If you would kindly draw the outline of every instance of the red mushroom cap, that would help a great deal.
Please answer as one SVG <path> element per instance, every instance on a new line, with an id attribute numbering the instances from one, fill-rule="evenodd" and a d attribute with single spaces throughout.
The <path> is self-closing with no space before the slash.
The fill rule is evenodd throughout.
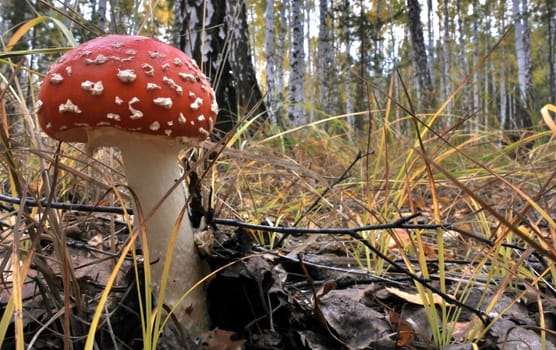
<path id="1" fill-rule="evenodd" d="M 88 142 L 88 130 L 108 127 L 134 132 L 178 138 L 203 140 L 208 137 L 214 126 L 218 109 L 213 91 L 207 79 L 192 59 L 180 50 L 155 39 L 139 36 L 109 35 L 91 40 L 69 51 L 52 66 L 40 89 L 37 110 L 40 126 L 49 136 L 61 141 L 74 142 Z"/>

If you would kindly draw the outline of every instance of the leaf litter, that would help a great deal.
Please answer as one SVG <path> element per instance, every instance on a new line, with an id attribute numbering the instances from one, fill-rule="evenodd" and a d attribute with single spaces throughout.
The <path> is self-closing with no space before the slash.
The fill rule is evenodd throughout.
<path id="1" fill-rule="evenodd" d="M 406 204 L 417 212 L 398 211 L 399 219 L 381 221 L 394 224 L 375 230 L 365 224 L 372 221 L 361 214 L 358 201 L 345 190 L 319 185 L 319 179 L 314 178 L 301 184 L 312 186 L 310 193 L 327 196 L 328 201 L 302 200 L 297 208 L 314 223 L 303 229 L 292 225 L 300 220 L 290 211 L 298 205 L 278 196 L 271 206 L 257 209 L 267 217 L 258 225 L 250 221 L 215 218 L 213 252 L 207 256 L 213 269 L 224 268 L 212 277 L 209 286 L 213 330 L 199 339 L 191 339 L 175 325 L 166 327 L 159 347 L 164 348 L 219 349 L 436 349 L 433 333 L 441 328 L 448 334 L 443 349 L 507 349 L 554 348 L 555 339 L 550 330 L 555 328 L 552 282 L 546 269 L 550 262 L 532 252 L 518 239 L 506 239 L 507 245 L 495 242 L 508 236 L 508 230 L 490 220 L 489 235 L 477 235 L 476 208 L 471 196 L 447 185 L 441 196 L 458 200 L 441 199 L 441 210 L 457 220 L 456 224 L 430 224 L 433 213 L 430 195 L 417 184 Z M 114 259 L 129 237 L 123 218 L 66 209 L 61 205 L 63 231 L 68 234 L 65 241 L 86 313 L 73 318 L 74 329 L 85 328 L 114 265 Z M 47 234 L 38 253 L 39 259 L 26 277 L 23 289 L 24 321 L 27 342 L 35 348 L 56 348 L 63 344 L 59 326 L 63 312 L 63 295 L 60 288 L 63 262 L 55 260 L 53 241 Z M 133 265 L 141 257 L 138 249 L 139 256 L 128 256 L 113 288 L 96 339 L 101 348 L 142 348 L 137 289 Z M 289 176 L 296 170 L 285 163 L 285 173 L 256 171 L 260 158 L 252 157 L 253 163 L 241 166 L 247 177 L 262 177 L 256 180 L 271 190 L 291 181 L 292 194 L 296 194 L 299 178 Z M 530 237 L 550 239 L 551 225 L 535 212 L 521 211 L 530 218 L 519 230 Z M 507 185 L 496 188 L 474 187 L 501 212 L 513 210 L 506 200 L 511 189 Z M 229 217 L 250 218 L 232 210 L 247 206 L 232 195 L 234 191 L 250 192 L 229 186 L 225 180 L 219 189 L 220 199 L 232 208 Z M 3 288 L 0 295 L 0 304 L 5 307 L 10 294 L 10 272 L 14 263 L 4 258 Z M 437 324 L 433 326 L 426 311 L 427 303 L 432 304 Z M 435 236 L 438 229 L 444 236 L 444 250 L 439 251 Z M 547 191 L 541 200 L 552 204 L 556 199 L 553 193 Z M 505 263 L 502 254 L 509 254 L 520 264 Z M 332 223 L 341 221 L 352 217 L 346 226 L 336 228 Z M 332 209 L 337 196 L 342 197 L 341 206 Z M 428 295 L 419 289 L 424 283 L 431 288 Z M 440 259 L 444 261 L 443 283 L 440 278 Z M 387 261 L 382 271 L 375 271 L 375 265 Z M 10 247 L 10 235 L 4 237 L 4 247 Z M 376 252 L 366 253 L 370 247 L 361 243 L 378 247 Z M 13 333 L 8 333 L 6 347 L 13 341 Z M 6 218 L 14 212 L 13 208 L 5 207 Z M 489 275 L 495 268 L 500 277 L 493 278 Z M 4 220 L 7 228 L 13 227 L 13 221 Z M 79 333 L 75 331 L 75 344 L 79 344 Z M 450 315 L 443 324 L 442 312 Z M 253 192 L 253 182 L 244 182 Z M 345 173 L 340 172 L 336 179 L 343 178 Z"/>

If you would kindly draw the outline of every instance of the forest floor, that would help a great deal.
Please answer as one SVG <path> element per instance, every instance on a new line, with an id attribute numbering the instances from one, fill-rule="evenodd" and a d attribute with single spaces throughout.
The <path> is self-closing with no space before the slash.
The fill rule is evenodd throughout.
<path id="1" fill-rule="evenodd" d="M 501 146 L 484 138 L 455 138 L 458 144 L 443 145 L 432 139 L 423 147 L 402 143 L 386 145 L 378 130 L 366 152 L 359 152 L 354 141 L 341 137 L 313 137 L 317 131 L 307 131 L 301 136 L 309 142 L 298 143 L 284 134 L 281 140 L 273 136 L 244 143 L 242 148 L 226 148 L 210 166 L 208 175 L 203 178 L 203 201 L 213 203 L 216 215 L 212 223 L 214 242 L 208 260 L 214 272 L 208 287 L 213 330 L 198 339 L 192 339 L 177 325 L 165 327 L 158 348 L 232 349 L 555 349 L 556 340 L 556 291 L 554 287 L 556 215 L 555 144 L 549 133 Z M 57 239 L 45 234 L 21 290 L 25 347 L 39 349 L 82 347 L 119 251 L 128 238 L 127 226 L 121 213 L 106 213 L 109 203 L 91 199 L 97 191 L 82 167 L 74 166 L 59 175 L 64 201 L 51 203 L 65 237 L 63 241 L 72 262 L 59 262 Z M 111 290 L 94 338 L 99 349 L 145 349 L 136 281 L 133 257 L 129 254 Z M 14 301 L 10 267 L 18 216 L 27 223 L 24 236 L 39 228 L 46 209 L 31 200 L 24 206 L 18 206 L 19 198 L 2 197 L 3 281 L 0 300 L 4 313 Z M 18 335 L 12 317 L 4 317 L 0 329 L 6 332 L 2 348 L 14 348 Z M 20 238 L 21 261 L 25 261 L 27 243 Z M 68 273 L 79 288 L 70 289 Z M 64 313 L 71 313 L 66 325 Z M 209 200 L 210 187 L 215 197 Z"/>

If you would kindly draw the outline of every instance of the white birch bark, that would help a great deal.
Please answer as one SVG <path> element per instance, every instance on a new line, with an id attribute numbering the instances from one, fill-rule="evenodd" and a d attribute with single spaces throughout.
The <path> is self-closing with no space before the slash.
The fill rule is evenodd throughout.
<path id="1" fill-rule="evenodd" d="M 317 76 L 319 80 L 320 96 L 320 105 L 325 111 L 329 111 L 329 87 L 328 82 L 330 78 L 327 73 L 328 73 L 330 57 L 332 54 L 329 35 L 328 20 L 329 15 L 328 11 L 328 0 L 319 0 L 319 16 L 318 55 L 316 59 L 317 61 Z"/>
<path id="2" fill-rule="evenodd" d="M 548 17 L 547 23 L 548 37 L 548 57 L 550 68 L 549 78 L 550 80 L 550 97 L 551 103 L 556 104 L 556 0 L 546 0 L 547 11 Z"/>
<path id="3" fill-rule="evenodd" d="M 284 60 L 286 56 L 286 44 L 287 30 L 286 30 L 288 22 L 287 14 L 288 0 L 279 3 L 279 13 L 280 23 L 277 52 L 276 73 L 276 82 L 277 96 L 278 100 L 282 101 L 284 97 L 284 67 Z"/>
<path id="4" fill-rule="evenodd" d="M 355 111 L 354 110 L 352 99 L 351 78 L 351 58 L 350 54 L 351 48 L 351 44 L 350 29 L 347 25 L 344 28 L 345 53 L 346 51 L 345 76 L 344 84 L 345 86 L 345 94 L 346 98 L 345 103 L 345 112 L 348 116 L 348 123 L 352 128 L 354 125 L 354 118 L 351 114 Z M 345 23 L 348 23 L 347 20 L 349 16 L 350 0 L 345 0 L 344 6 L 344 10 L 343 15 L 345 19 Z"/>
<path id="5" fill-rule="evenodd" d="M 450 0 L 444 0 L 443 7 L 443 71 L 443 75 L 441 81 L 440 97 L 442 101 L 446 100 L 451 92 L 452 88 L 450 78 L 450 60 L 451 56 L 450 49 L 450 37 L 451 39 L 450 31 L 451 25 L 449 9 Z M 446 109 L 449 114 L 451 110 L 451 102 Z"/>
<path id="6" fill-rule="evenodd" d="M 274 21 L 274 0 L 268 0 L 265 9 L 265 44 L 266 66 L 266 89 L 267 87 L 266 95 L 267 109 L 270 121 L 274 124 L 276 123 L 275 107 L 276 101 L 275 90 L 275 38 L 274 34 L 275 30 Z"/>
<path id="7" fill-rule="evenodd" d="M 303 14 L 304 0 L 291 0 L 291 16 L 292 22 L 291 26 L 292 34 L 292 42 L 290 52 L 290 68 L 289 91 L 289 105 L 288 112 L 290 121 L 297 126 L 301 125 L 307 122 L 305 107 L 305 69 L 304 28 L 304 16 Z"/>
<path id="8" fill-rule="evenodd" d="M 517 63 L 518 67 L 519 103 L 522 108 L 519 108 L 520 112 L 514 124 L 518 129 L 531 127 L 530 110 L 530 104 L 532 80 L 531 75 L 531 61 L 530 38 L 530 33 L 527 19 L 528 15 L 528 5 L 527 0 L 512 0 L 512 8 L 514 23 L 515 42 Z"/>
<path id="9" fill-rule="evenodd" d="M 479 42 L 478 23 L 479 19 L 477 7 L 478 5 L 478 0 L 472 0 L 472 33 L 473 41 L 472 66 L 474 67 L 478 64 L 479 56 Z M 472 103 L 473 101 L 471 113 L 476 114 L 479 110 L 480 106 L 479 91 L 479 78 L 478 72 L 473 75 L 472 80 Z M 478 131 L 477 128 L 479 124 L 479 120 L 475 120 L 474 127 L 471 128 L 472 131 Z"/>
<path id="10" fill-rule="evenodd" d="M 427 61 L 428 65 L 428 69 L 430 73 L 432 82 L 436 81 L 435 80 L 435 72 L 433 68 L 434 67 L 435 51 L 435 42 L 434 19 L 434 11 L 436 10 L 433 5 L 433 0 L 427 0 L 427 21 L 428 41 L 427 50 L 428 56 Z"/>

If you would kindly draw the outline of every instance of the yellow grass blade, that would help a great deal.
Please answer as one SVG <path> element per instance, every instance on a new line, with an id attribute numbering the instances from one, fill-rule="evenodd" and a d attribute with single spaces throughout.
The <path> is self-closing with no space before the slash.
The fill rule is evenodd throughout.
<path id="1" fill-rule="evenodd" d="M 76 46 L 77 44 L 73 35 L 69 29 L 60 21 L 54 18 L 47 16 L 39 16 L 28 21 L 23 24 L 11 37 L 7 42 L 5 50 L 10 51 L 29 30 L 35 26 L 47 20 L 53 21 L 72 46 Z"/>

